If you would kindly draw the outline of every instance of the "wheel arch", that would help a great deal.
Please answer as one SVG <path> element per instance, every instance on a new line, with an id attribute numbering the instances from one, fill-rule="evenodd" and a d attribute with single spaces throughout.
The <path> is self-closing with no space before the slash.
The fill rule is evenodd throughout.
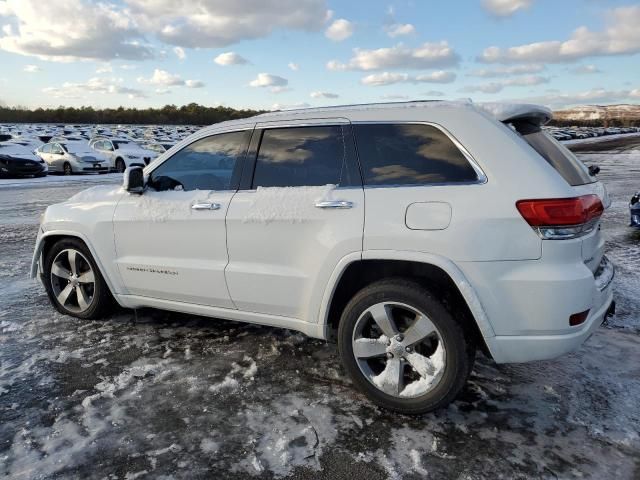
<path id="1" fill-rule="evenodd" d="M 462 322 L 464 327 L 470 334 L 485 354 L 491 355 L 485 339 L 496 336 L 476 292 L 456 265 L 448 259 L 439 256 L 417 252 L 378 251 L 376 252 L 363 252 L 362 258 L 341 262 L 332 276 L 333 282 L 328 286 L 319 319 L 323 323 L 324 337 L 329 340 L 334 340 L 342 311 L 352 296 L 367 285 L 383 278 L 399 277 L 414 279 L 426 288 L 433 290 L 445 300 L 446 305 Z"/>
<path id="2" fill-rule="evenodd" d="M 98 268 L 101 275 L 105 281 L 113 297 L 117 299 L 116 291 L 112 279 L 108 276 L 105 268 L 96 252 L 95 248 L 85 235 L 79 232 L 69 231 L 50 231 L 43 234 L 38 240 L 34 254 L 31 270 L 31 277 L 36 278 L 42 271 L 44 258 L 49 249 L 58 241 L 66 238 L 70 238 L 79 240 L 88 248 L 90 253 Z"/>

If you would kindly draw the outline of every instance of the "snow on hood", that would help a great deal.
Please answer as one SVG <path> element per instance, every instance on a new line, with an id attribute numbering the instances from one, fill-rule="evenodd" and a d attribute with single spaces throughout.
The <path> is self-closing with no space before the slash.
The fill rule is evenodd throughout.
<path id="1" fill-rule="evenodd" d="M 32 152 L 32 151 L 29 147 L 18 144 L 12 143 L 0 143 L 0 155 L 7 155 L 13 157 L 37 161 L 39 162 L 40 158 Z"/>
<path id="2" fill-rule="evenodd" d="M 478 109 L 487 113 L 495 117 L 498 121 L 505 122 L 518 119 L 527 118 L 535 121 L 540 125 L 546 124 L 553 116 L 552 111 L 548 108 L 540 105 L 532 104 L 521 104 L 501 102 L 481 102 L 475 104 Z"/>
<path id="3" fill-rule="evenodd" d="M 125 192 L 121 186 L 105 185 L 98 185 L 81 191 L 68 199 L 65 203 L 86 203 L 103 201 L 108 200 Z"/>

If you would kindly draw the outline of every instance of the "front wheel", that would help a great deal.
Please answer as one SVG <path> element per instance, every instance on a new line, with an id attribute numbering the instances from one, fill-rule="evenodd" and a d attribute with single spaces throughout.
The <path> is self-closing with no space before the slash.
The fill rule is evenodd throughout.
<path id="1" fill-rule="evenodd" d="M 112 304 L 112 298 L 107 285 L 98 268 L 90 252 L 84 243 L 74 238 L 67 238 L 58 241 L 48 250 L 45 256 L 43 270 L 43 282 L 51 302 L 58 311 L 64 314 L 86 319 L 94 319 L 103 317 L 108 311 Z"/>
<path id="2" fill-rule="evenodd" d="M 67 162 L 65 162 L 63 167 L 63 171 L 64 175 L 71 175 L 73 172 L 71 165 Z"/>
<path id="3" fill-rule="evenodd" d="M 422 414 L 445 406 L 454 400 L 465 384 L 472 368 L 475 356 L 475 348 L 465 338 L 463 330 L 450 313 L 430 292 L 414 282 L 402 279 L 392 279 L 371 284 L 356 294 L 343 311 L 338 332 L 338 347 L 344 366 L 356 386 L 375 403 L 384 408 L 407 414 Z"/>
<path id="4" fill-rule="evenodd" d="M 121 159 L 117 159 L 116 162 L 116 169 L 118 173 L 124 173 L 125 169 L 126 171 L 126 166 L 125 162 Z"/>

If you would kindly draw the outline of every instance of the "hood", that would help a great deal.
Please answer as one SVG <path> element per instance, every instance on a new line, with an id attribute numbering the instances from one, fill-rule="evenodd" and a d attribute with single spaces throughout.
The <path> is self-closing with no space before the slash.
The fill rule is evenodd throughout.
<path id="1" fill-rule="evenodd" d="M 9 143 L 0 143 L 0 156 L 5 155 L 13 158 L 30 160 L 40 162 L 40 158 L 36 155 L 27 147 L 20 145 L 13 144 Z"/>

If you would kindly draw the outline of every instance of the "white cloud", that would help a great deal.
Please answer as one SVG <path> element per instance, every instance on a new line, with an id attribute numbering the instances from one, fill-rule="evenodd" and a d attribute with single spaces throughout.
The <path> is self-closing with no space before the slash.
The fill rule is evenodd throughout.
<path id="1" fill-rule="evenodd" d="M 570 72 L 576 74 L 582 75 L 586 74 L 590 74 L 601 73 L 601 71 L 594 65 L 582 65 L 571 69 Z"/>
<path id="2" fill-rule="evenodd" d="M 419 69 L 425 69 L 458 65 L 459 55 L 444 41 L 436 43 L 426 43 L 416 48 L 410 48 L 400 44 L 393 47 L 372 50 L 360 49 L 354 49 L 354 56 L 345 64 L 334 60 L 327 63 L 327 69 L 339 71 L 348 70 L 376 70 L 396 68 Z"/>
<path id="3" fill-rule="evenodd" d="M 321 91 L 315 91 L 310 93 L 311 98 L 319 98 L 334 99 L 339 97 L 339 95 L 334 93 Z"/>
<path id="4" fill-rule="evenodd" d="M 415 27 L 411 24 L 393 24 L 386 27 L 385 29 L 389 37 L 394 38 L 400 36 L 412 35 L 416 32 Z"/>
<path id="5" fill-rule="evenodd" d="M 377 74 L 371 74 L 361 79 L 361 84 L 372 86 L 382 86 L 400 83 L 450 83 L 454 81 L 456 77 L 455 73 L 446 71 L 436 71 L 431 73 L 414 76 L 404 73 L 395 73 L 385 72 Z"/>
<path id="6" fill-rule="evenodd" d="M 444 92 L 439 91 L 435 90 L 430 90 L 428 91 L 423 93 L 423 95 L 430 97 L 441 97 L 445 95 Z"/>
<path id="7" fill-rule="evenodd" d="M 353 23 L 345 19 L 338 19 L 333 21 L 330 26 L 326 29 L 325 34 L 326 37 L 333 41 L 338 42 L 345 40 L 351 36 L 354 31 L 354 27 Z"/>
<path id="8" fill-rule="evenodd" d="M 640 52 L 640 6 L 628 6 L 609 10 L 606 15 L 606 26 L 604 30 L 595 32 L 583 26 L 576 29 L 567 41 L 545 41 L 522 45 L 505 49 L 493 46 L 484 50 L 479 60 L 488 63 L 507 63 L 530 62 L 561 63 L 570 62 L 589 57 L 598 56 L 632 54 Z"/>
<path id="9" fill-rule="evenodd" d="M 299 64 L 293 62 L 289 62 L 291 63 L 288 63 L 288 68 L 292 70 L 293 71 L 298 71 L 299 69 Z"/>
<path id="10" fill-rule="evenodd" d="M 279 76 L 266 73 L 259 73 L 256 78 L 249 83 L 250 86 L 255 87 L 286 87 L 288 84 L 288 80 L 284 78 Z"/>
<path id="11" fill-rule="evenodd" d="M 137 80 L 139 83 L 152 85 L 163 86 L 181 86 L 185 84 L 184 80 L 180 76 L 176 74 L 172 74 L 165 70 L 159 69 L 155 69 L 153 75 L 149 78 L 142 77 L 138 77 Z"/>
<path id="12" fill-rule="evenodd" d="M 42 68 L 36 65 L 26 65 L 23 69 L 24 72 L 29 73 L 37 73 L 43 70 L 42 69 Z"/>
<path id="13" fill-rule="evenodd" d="M 310 106 L 309 104 L 305 102 L 289 104 L 284 104 L 276 103 L 272 105 L 271 110 L 288 110 L 292 109 L 309 108 Z"/>
<path id="14" fill-rule="evenodd" d="M 236 65 L 240 65 L 249 63 L 247 59 L 238 54 L 234 52 L 226 52 L 219 55 L 214 58 L 214 62 L 219 65 L 223 66 Z"/>
<path id="15" fill-rule="evenodd" d="M 95 73 L 98 74 L 112 73 L 113 69 L 111 64 L 107 63 L 102 65 L 97 68 Z"/>
<path id="16" fill-rule="evenodd" d="M 119 66 L 119 68 L 123 70 L 133 70 L 137 69 L 137 66 L 135 65 L 127 64 L 124 64 Z"/>
<path id="17" fill-rule="evenodd" d="M 547 105 L 556 108 L 566 107 L 575 105 L 596 104 L 607 104 L 616 103 L 637 102 L 640 98 L 640 89 L 614 90 L 609 90 L 602 88 L 595 88 L 590 90 L 576 93 L 555 93 L 546 95 L 524 98 L 515 100 Z"/>
<path id="18" fill-rule="evenodd" d="M 482 3 L 483 7 L 493 15 L 501 17 L 507 17 L 516 13 L 517 11 L 528 8 L 533 4 L 533 0 L 483 0 Z"/>
<path id="19" fill-rule="evenodd" d="M 123 86 L 124 80 L 113 78 L 109 79 L 94 77 L 83 83 L 64 82 L 61 87 L 47 87 L 42 89 L 42 92 L 55 98 L 81 98 L 85 97 L 91 99 L 94 94 L 123 94 L 127 95 L 131 98 L 146 98 L 145 93 L 141 90 Z"/>
<path id="20" fill-rule="evenodd" d="M 197 80 L 183 80 L 181 76 L 176 74 L 172 74 L 165 70 L 159 69 L 155 69 L 152 76 L 148 78 L 144 77 L 138 77 L 137 81 L 142 84 L 151 85 L 163 88 L 174 86 L 185 86 L 189 88 L 199 88 L 204 87 L 204 82 Z"/>
<path id="21" fill-rule="evenodd" d="M 186 59 L 186 54 L 185 50 L 181 47 L 177 47 L 179 46 L 173 48 L 173 51 L 178 58 L 178 59 L 182 60 Z"/>
<path id="22" fill-rule="evenodd" d="M 500 66 L 492 68 L 478 69 L 469 73 L 469 76 L 488 78 L 498 77 L 502 77 L 510 75 L 514 75 L 538 73 L 544 70 L 545 66 L 542 64 L 522 64 L 524 65 L 504 66 Z"/>
<path id="23" fill-rule="evenodd" d="M 536 75 L 528 75 L 511 78 L 506 80 L 479 85 L 472 85 L 464 87 L 461 91 L 471 93 L 475 92 L 490 93 L 497 93 L 501 91 L 506 87 L 512 86 L 521 87 L 538 85 L 550 82 L 549 78 Z"/>
<path id="24" fill-rule="evenodd" d="M 217 0 L 201 0 L 196 3 L 182 0 L 125 0 L 133 18 L 145 31 L 152 32 L 164 42 L 174 45 L 193 48 L 215 48 L 224 47 L 242 40 L 264 37 L 277 29 L 291 29 L 307 31 L 318 31 L 323 27 L 327 13 L 325 0 L 279 0 L 275 2 L 260 0 L 229 1 Z"/>
<path id="25" fill-rule="evenodd" d="M 170 94 L 171 92 L 172 91 L 167 88 L 157 88 L 156 90 L 155 88 L 155 93 L 159 95 Z"/>
<path id="26" fill-rule="evenodd" d="M 5 35 L 0 37 L 0 49 L 13 53 L 56 61 L 72 61 L 78 59 L 92 59 L 107 60 L 115 58 L 138 60 L 152 58 L 154 53 L 151 47 L 143 43 L 143 35 L 136 24 L 123 9 L 109 3 L 97 3 L 84 0 L 7 0 L 0 4 L 2 14 L 13 27 L 4 30 Z"/>
<path id="27" fill-rule="evenodd" d="M 201 88 L 205 86 L 205 85 L 202 81 L 198 80 L 186 80 L 185 82 L 185 86 L 189 88 Z"/>

